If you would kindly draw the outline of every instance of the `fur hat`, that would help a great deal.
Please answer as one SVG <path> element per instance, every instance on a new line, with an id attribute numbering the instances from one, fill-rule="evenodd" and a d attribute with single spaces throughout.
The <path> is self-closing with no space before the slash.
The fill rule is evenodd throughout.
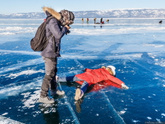
<path id="1" fill-rule="evenodd" d="M 114 77 L 116 74 L 115 68 L 116 69 L 114 66 L 110 65 L 106 67 L 110 68 L 112 70 Z"/>
<path id="2" fill-rule="evenodd" d="M 65 22 L 68 22 L 69 26 L 70 25 L 74 23 L 74 19 L 75 17 L 73 13 L 73 12 L 66 10 L 62 10 L 59 12 L 61 15 L 61 19 L 60 20 L 62 25 L 66 25 L 67 23 Z"/>
<path id="3" fill-rule="evenodd" d="M 48 7 L 43 7 L 43 10 L 46 14 L 48 12 L 50 14 L 54 17 L 61 22 L 62 25 L 66 25 L 66 21 L 70 24 L 68 25 L 73 24 L 75 16 L 74 15 L 71 11 L 66 10 L 62 10 L 59 12 L 57 12 L 53 9 Z"/>

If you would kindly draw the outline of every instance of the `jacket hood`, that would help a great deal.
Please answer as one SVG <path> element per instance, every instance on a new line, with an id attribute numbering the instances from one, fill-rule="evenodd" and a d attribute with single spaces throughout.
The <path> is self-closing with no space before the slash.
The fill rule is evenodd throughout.
<path id="1" fill-rule="evenodd" d="M 56 12 L 54 9 L 47 7 L 43 7 L 43 11 L 46 13 L 47 11 L 49 13 L 58 20 L 62 19 L 61 18 L 61 17 L 60 13 Z"/>

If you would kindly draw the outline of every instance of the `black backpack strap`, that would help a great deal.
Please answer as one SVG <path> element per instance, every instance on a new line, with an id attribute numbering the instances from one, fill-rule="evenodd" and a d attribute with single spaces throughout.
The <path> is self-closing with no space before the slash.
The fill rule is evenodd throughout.
<path id="1" fill-rule="evenodd" d="M 46 24 L 48 24 L 51 19 L 55 17 L 52 16 L 50 16 L 46 18 Z M 51 36 L 47 37 L 48 42 L 49 40 L 49 39 L 53 37 L 53 35 L 49 35 Z"/>
<path id="2" fill-rule="evenodd" d="M 55 17 L 52 16 L 50 16 L 46 18 L 46 23 L 47 25 L 49 21 L 53 18 Z"/>

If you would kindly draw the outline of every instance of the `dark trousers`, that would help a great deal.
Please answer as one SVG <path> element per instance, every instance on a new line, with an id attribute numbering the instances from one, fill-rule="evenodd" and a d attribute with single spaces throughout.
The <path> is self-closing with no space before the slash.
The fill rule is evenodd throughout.
<path id="1" fill-rule="evenodd" d="M 45 64 L 45 76 L 42 83 L 41 90 L 41 97 L 46 97 L 48 94 L 49 89 L 52 90 L 56 90 L 57 85 L 56 81 L 57 65 L 57 58 L 47 58 L 43 57 Z"/>

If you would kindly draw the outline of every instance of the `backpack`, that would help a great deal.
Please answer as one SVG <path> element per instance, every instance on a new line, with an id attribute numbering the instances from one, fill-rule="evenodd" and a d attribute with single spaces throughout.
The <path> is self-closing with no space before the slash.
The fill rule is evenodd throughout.
<path id="1" fill-rule="evenodd" d="M 48 43 L 48 39 L 49 40 L 46 35 L 46 25 L 50 20 L 51 19 L 54 17 L 52 16 L 48 18 L 47 17 L 46 21 L 43 22 L 38 28 L 36 32 L 35 37 L 31 39 L 30 43 L 31 47 L 32 50 L 37 51 L 43 51 L 46 47 Z"/>

